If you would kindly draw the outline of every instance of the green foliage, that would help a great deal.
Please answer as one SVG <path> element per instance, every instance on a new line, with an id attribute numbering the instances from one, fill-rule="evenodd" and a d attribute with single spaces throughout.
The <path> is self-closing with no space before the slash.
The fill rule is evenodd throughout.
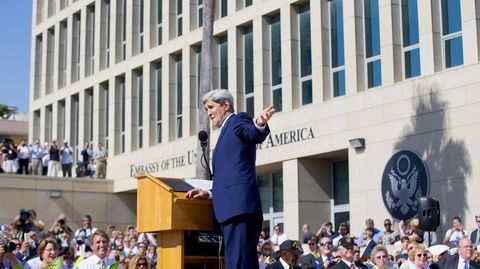
<path id="1" fill-rule="evenodd" d="M 4 115 L 8 114 L 9 110 L 8 111 L 8 106 L 4 105 L 5 104 L 0 104 L 0 117 L 4 117 Z"/>

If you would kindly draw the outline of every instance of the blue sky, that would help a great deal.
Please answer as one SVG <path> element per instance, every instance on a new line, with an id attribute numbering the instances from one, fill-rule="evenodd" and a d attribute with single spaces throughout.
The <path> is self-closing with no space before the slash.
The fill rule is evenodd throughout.
<path id="1" fill-rule="evenodd" d="M 27 112 L 29 105 L 30 55 L 31 29 L 32 0 L 15 0 L 13 1 L 2 1 L 2 7 L 0 10 L 0 103 L 10 106 L 18 107 L 20 112 Z"/>

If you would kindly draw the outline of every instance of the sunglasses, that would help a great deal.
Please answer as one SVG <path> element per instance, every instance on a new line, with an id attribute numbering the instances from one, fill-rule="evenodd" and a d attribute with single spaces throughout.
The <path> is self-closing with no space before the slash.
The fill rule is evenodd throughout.
<path id="1" fill-rule="evenodd" d="M 427 254 L 425 253 L 419 253 L 415 255 L 417 256 L 415 257 L 420 257 L 418 258 L 423 257 L 427 257 Z"/>
<path id="2" fill-rule="evenodd" d="M 333 243 L 331 242 L 324 242 L 319 244 L 321 245 L 319 246 L 333 246 Z"/>
<path id="3" fill-rule="evenodd" d="M 385 223 L 384 226 L 392 226 L 392 224 L 390 223 Z"/>
<path id="4" fill-rule="evenodd" d="M 316 244 L 314 243 L 308 243 L 308 245 L 312 246 Z"/>
<path id="5" fill-rule="evenodd" d="M 379 256 L 375 256 L 375 259 L 387 259 L 387 256 L 385 255 L 381 255 Z"/>
<path id="6" fill-rule="evenodd" d="M 355 250 L 354 253 L 359 254 L 360 254 L 360 250 Z"/>
<path id="7" fill-rule="evenodd" d="M 137 266 L 141 267 L 142 266 L 147 266 L 147 263 L 138 263 Z"/>

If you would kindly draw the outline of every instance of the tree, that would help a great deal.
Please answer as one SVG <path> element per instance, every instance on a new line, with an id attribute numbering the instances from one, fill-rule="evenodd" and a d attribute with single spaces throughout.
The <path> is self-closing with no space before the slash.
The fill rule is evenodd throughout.
<path id="1" fill-rule="evenodd" d="M 202 41 L 201 53 L 200 74 L 200 89 L 198 98 L 200 98 L 212 89 L 212 72 L 213 42 L 213 30 L 214 14 L 215 0 L 203 0 L 203 18 Z M 207 160 L 206 164 L 202 165 L 202 149 L 199 142 L 197 145 L 196 156 L 196 178 L 205 179 L 211 179 L 208 171 L 203 165 L 209 166 L 210 140 L 208 140 L 205 152 L 206 160 Z M 210 136 L 210 126 L 208 116 L 202 105 L 199 104 L 197 116 L 197 131 L 205 130 Z"/>
<path id="2" fill-rule="evenodd" d="M 9 106 L 3 105 L 5 104 L 0 104 L 0 117 L 5 119 L 6 118 L 8 117 L 10 111 L 8 107 Z"/>

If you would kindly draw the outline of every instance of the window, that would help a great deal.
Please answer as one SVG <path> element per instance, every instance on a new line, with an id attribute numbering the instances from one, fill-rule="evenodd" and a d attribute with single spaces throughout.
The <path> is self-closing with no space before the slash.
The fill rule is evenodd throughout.
<path id="1" fill-rule="evenodd" d="M 182 1 L 184 0 L 176 0 L 176 35 L 177 37 L 182 35 L 183 19 L 183 6 Z"/>
<path id="2" fill-rule="evenodd" d="M 39 138 L 40 136 L 41 114 L 41 110 L 39 109 L 35 111 L 34 110 L 33 117 L 33 135 L 35 138 Z M 50 142 L 49 140 L 48 142 Z"/>
<path id="3" fill-rule="evenodd" d="M 48 17 L 50 17 L 54 15 L 56 11 L 56 0 L 48 0 Z"/>
<path id="4" fill-rule="evenodd" d="M 52 141 L 53 135 L 52 136 L 53 118 L 53 109 L 52 105 L 49 105 L 45 107 L 45 133 L 44 131 L 45 137 L 45 141 Z"/>
<path id="5" fill-rule="evenodd" d="M 57 132 L 56 136 L 59 140 L 60 139 L 65 137 L 66 119 L 66 112 L 65 99 L 58 101 L 57 112 Z M 45 140 L 48 141 L 52 141 L 50 140 Z"/>
<path id="6" fill-rule="evenodd" d="M 38 24 L 42 22 L 43 20 L 44 12 L 43 14 L 44 6 L 44 1 L 42 0 L 37 0 L 36 3 L 36 24 Z M 37 137 L 39 137 L 38 135 Z"/>
<path id="7" fill-rule="evenodd" d="M 201 62 L 201 47 L 199 46 L 194 48 L 194 59 L 196 67 L 194 72 L 196 77 L 195 84 L 195 94 L 196 98 L 195 98 L 197 101 L 195 107 L 202 107 L 202 103 L 200 94 L 200 90 Z"/>
<path id="8" fill-rule="evenodd" d="M 162 19 L 163 5 L 163 1 L 161 0 L 157 0 L 157 4 L 156 9 L 157 7 L 156 18 L 156 35 L 157 45 L 163 44 L 162 43 Z"/>
<path id="9" fill-rule="evenodd" d="M 421 74 L 420 63 L 419 29 L 418 26 L 418 17 L 417 0 L 401 0 L 402 36 L 402 52 L 404 68 L 403 67 L 404 77 L 409 78 L 418 76 Z"/>
<path id="10" fill-rule="evenodd" d="M 134 46 L 134 54 L 142 53 L 144 50 L 144 0 L 137 0 L 133 3 L 135 3 L 134 10 L 135 11 L 134 18 L 134 26 L 137 31 L 133 33 L 134 37 L 134 40 L 136 40 L 136 42 Z"/>
<path id="11" fill-rule="evenodd" d="M 108 147 L 109 133 L 109 89 L 108 80 L 107 82 L 100 84 L 100 101 L 101 105 L 99 111 L 100 109 L 99 130 L 100 139 L 101 141 L 103 136 L 105 142 L 105 146 Z"/>
<path id="12" fill-rule="evenodd" d="M 300 87 L 301 105 L 309 104 L 313 102 L 312 83 L 312 68 L 311 45 L 311 36 L 310 13 L 310 5 L 304 5 L 299 8 L 298 21 L 299 19 L 299 39 L 300 73 Z"/>
<path id="13" fill-rule="evenodd" d="M 244 7 L 248 7 L 248 6 L 252 5 L 252 0 L 244 0 Z"/>
<path id="14" fill-rule="evenodd" d="M 334 0 L 329 2 L 330 28 L 330 44 L 331 68 L 330 73 L 331 85 L 333 93 L 333 97 L 341 96 L 345 95 L 346 88 L 345 81 L 345 65 L 344 42 L 343 11 L 343 0 Z"/>
<path id="15" fill-rule="evenodd" d="M 157 63 L 155 66 L 155 86 L 156 114 L 155 112 L 156 118 L 156 143 L 161 143 L 162 141 L 162 67 L 161 63 Z"/>
<path id="16" fill-rule="evenodd" d="M 86 62 L 85 70 L 86 76 L 92 75 L 94 73 L 95 57 L 95 6 L 92 5 L 87 7 L 87 16 L 86 21 L 87 19 L 86 32 L 86 47 L 85 64 Z"/>
<path id="17" fill-rule="evenodd" d="M 460 0 L 441 0 L 442 42 L 443 49 L 444 67 L 447 68 L 458 66 L 463 64 L 463 53 L 462 28 L 461 11 Z"/>
<path id="18" fill-rule="evenodd" d="M 199 27 L 199 28 L 203 26 L 203 0 L 197 0 L 197 27 Z"/>
<path id="19" fill-rule="evenodd" d="M 46 67 L 46 94 L 52 93 L 53 89 L 54 62 L 55 40 L 55 32 L 54 28 L 48 29 L 47 36 Z"/>
<path id="20" fill-rule="evenodd" d="M 103 56 L 100 61 L 100 69 L 109 68 L 110 54 L 110 31 L 111 17 L 111 13 L 110 15 L 111 9 L 110 0 L 102 0 L 101 13 L 101 41 L 100 39 L 101 52 Z"/>
<path id="21" fill-rule="evenodd" d="M 282 172 L 274 173 L 257 177 L 262 208 L 263 213 L 264 223 L 268 223 L 267 228 L 269 223 L 276 223 L 283 222 L 284 201 L 283 196 L 283 176 Z"/>
<path id="22" fill-rule="evenodd" d="M 128 0 L 117 0 L 117 17 L 116 15 L 117 20 L 116 24 L 117 24 L 116 30 L 119 37 L 119 41 L 117 43 L 116 41 L 117 54 L 116 56 L 117 62 L 122 61 L 126 59 L 126 24 L 127 10 L 126 1 Z"/>
<path id="23" fill-rule="evenodd" d="M 175 65 L 176 81 L 176 95 L 175 93 L 176 101 L 176 134 L 176 138 L 181 138 L 182 136 L 183 104 L 182 106 L 183 93 L 182 72 L 182 56 L 178 55 L 176 59 Z"/>
<path id="24" fill-rule="evenodd" d="M 219 38 L 218 44 L 219 50 L 218 49 L 219 56 L 218 54 L 219 64 L 219 75 L 218 80 L 219 78 L 219 82 L 218 84 L 221 89 L 228 89 L 228 41 L 227 36 L 222 36 L 224 37 Z"/>
<path id="25" fill-rule="evenodd" d="M 364 0 L 364 16 L 365 38 L 365 45 L 367 76 L 367 84 L 368 88 L 376 87 L 381 85 L 381 67 L 380 44 L 379 14 L 379 9 L 378 0 Z"/>
<path id="26" fill-rule="evenodd" d="M 340 161 L 336 161 L 332 163 L 332 168 L 333 172 L 332 175 L 333 191 L 331 204 L 332 210 L 331 208 L 332 215 L 331 217 L 334 221 L 334 225 L 338 226 L 339 223 L 344 222 L 349 220 L 349 184 L 348 163 L 347 159 Z"/>
<path id="27" fill-rule="evenodd" d="M 68 30 L 67 25 L 67 21 L 65 20 L 60 23 L 59 50 L 59 56 L 58 77 L 58 88 L 62 88 L 66 86 L 67 72 L 67 47 L 68 43 L 67 38 L 67 32 Z"/>
<path id="28" fill-rule="evenodd" d="M 117 114 L 120 118 L 119 123 L 120 121 L 120 134 L 119 153 L 125 153 L 125 139 L 126 131 L 125 127 L 126 127 L 125 121 L 126 103 L 125 97 L 126 93 L 125 84 L 125 78 L 121 76 L 118 80 L 117 99 L 119 102 L 119 114 Z"/>
<path id="29" fill-rule="evenodd" d="M 93 126 L 94 108 L 94 104 L 93 89 L 86 89 L 85 94 L 84 112 L 85 114 L 83 127 L 84 125 L 84 140 L 92 144 L 93 140 Z"/>
<path id="30" fill-rule="evenodd" d="M 60 0 L 60 10 L 61 10 L 68 6 L 68 0 Z"/>
<path id="31" fill-rule="evenodd" d="M 243 68 L 244 78 L 244 85 L 245 87 L 244 92 L 244 96 L 245 112 L 249 114 L 252 118 L 254 114 L 254 70 L 253 47 L 253 37 L 252 26 L 247 26 L 249 27 L 244 28 L 243 39 L 243 47 L 244 49 L 243 54 L 244 64 Z"/>
<path id="32" fill-rule="evenodd" d="M 270 35 L 271 69 L 271 89 L 272 103 L 277 111 L 282 111 L 282 72 L 281 45 L 281 32 L 280 15 L 276 15 L 270 19 Z"/>
<path id="33" fill-rule="evenodd" d="M 38 99 L 41 95 L 42 77 L 42 57 L 43 39 L 42 35 L 38 35 L 35 39 L 35 59 L 34 80 L 34 99 Z"/>
<path id="34" fill-rule="evenodd" d="M 74 151 L 73 157 L 74 159 L 74 163 L 76 163 L 77 157 L 79 154 L 78 150 L 79 148 L 79 138 L 78 140 L 79 132 L 79 106 L 80 108 L 79 100 L 79 96 L 80 95 L 76 94 L 72 96 L 71 97 L 71 106 L 70 113 L 71 111 L 70 122 L 70 145 L 73 147 Z M 62 138 L 57 138 L 60 139 Z"/>
<path id="35" fill-rule="evenodd" d="M 135 92 L 134 93 L 135 98 L 136 96 L 134 107 L 136 108 L 134 114 L 135 115 L 133 120 L 136 124 L 137 125 L 136 136 L 135 134 L 136 140 L 136 148 L 140 149 L 143 148 L 143 74 L 142 70 L 138 70 L 133 72 L 136 79 L 136 84 L 134 88 Z"/>
<path id="36" fill-rule="evenodd" d="M 72 48 L 72 64 L 71 81 L 74 82 L 78 81 L 80 78 L 80 33 L 81 21 L 80 13 L 76 13 L 73 17 L 73 27 Z"/>
<path id="37" fill-rule="evenodd" d="M 222 18 L 226 16 L 227 16 L 228 12 L 228 0 L 219 0 L 219 4 L 220 18 Z"/>

